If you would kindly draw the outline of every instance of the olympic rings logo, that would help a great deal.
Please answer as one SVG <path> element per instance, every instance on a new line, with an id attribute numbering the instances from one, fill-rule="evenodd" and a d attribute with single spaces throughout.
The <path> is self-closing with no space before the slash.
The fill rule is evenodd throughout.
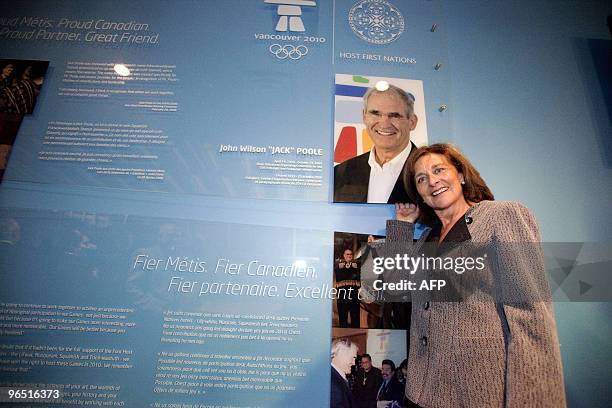
<path id="1" fill-rule="evenodd" d="M 298 60 L 308 54 L 308 48 L 303 45 L 295 46 L 291 44 L 287 44 L 283 46 L 276 43 L 269 46 L 269 50 L 277 59 L 283 60 L 287 58 L 294 60 Z"/>

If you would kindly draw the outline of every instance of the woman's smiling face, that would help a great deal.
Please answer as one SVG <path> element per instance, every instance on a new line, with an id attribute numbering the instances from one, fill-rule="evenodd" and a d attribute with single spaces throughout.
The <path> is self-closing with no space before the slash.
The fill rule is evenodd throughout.
<path id="1" fill-rule="evenodd" d="M 459 173 L 453 164 L 443 155 L 434 153 L 430 153 L 419 158 L 415 164 L 415 181 L 418 192 L 428 206 L 437 211 L 445 210 L 457 205 L 463 205 L 467 202 L 464 197 L 461 184 L 463 180 L 463 174 Z"/>

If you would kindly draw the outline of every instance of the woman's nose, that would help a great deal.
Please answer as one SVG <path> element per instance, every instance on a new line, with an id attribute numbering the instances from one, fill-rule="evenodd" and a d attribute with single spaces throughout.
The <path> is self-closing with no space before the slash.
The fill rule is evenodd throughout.
<path id="1" fill-rule="evenodd" d="M 430 174 L 428 179 L 431 186 L 434 186 L 439 180 L 438 176 L 434 174 Z"/>

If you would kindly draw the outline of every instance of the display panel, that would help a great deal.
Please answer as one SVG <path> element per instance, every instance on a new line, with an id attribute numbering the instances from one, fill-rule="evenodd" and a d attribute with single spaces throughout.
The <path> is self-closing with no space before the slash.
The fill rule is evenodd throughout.
<path id="1" fill-rule="evenodd" d="M 371 42 L 354 28 L 354 13 L 348 12 L 364 1 L 309 2 L 291 6 L 273 2 L 236 0 L 221 2 L 180 1 L 172 13 L 164 13 L 165 2 L 94 2 L 83 8 L 81 2 L 31 2 L 7 5 L 0 32 L 3 55 L 19 58 L 42 58 L 50 60 L 50 68 L 37 112 L 23 124 L 6 177 L 11 181 L 190 194 L 224 197 L 328 201 L 333 117 L 334 74 L 352 72 L 376 76 L 406 78 L 422 81 L 425 94 L 436 104 L 445 97 L 447 76 L 444 70 L 434 70 L 434 64 L 445 59 L 444 36 L 425 30 L 438 12 L 436 2 L 415 2 L 393 6 L 393 14 L 407 20 L 401 34 L 393 34 L 390 42 Z M 410 57 L 389 56 L 379 59 L 347 58 L 348 53 L 396 52 L 409 49 Z M 432 128 L 448 128 L 448 119 L 442 114 Z M 289 15 L 277 14 L 286 7 L 296 7 Z M 425 36 L 430 47 L 417 46 Z M 432 109 L 420 103 L 421 109 Z"/>
<path id="2" fill-rule="evenodd" d="M 323 232 L 117 215 L 14 210 L 1 212 L 2 237 L 1 316 L 2 385 L 39 384 L 62 390 L 65 405 L 99 404 L 109 401 L 115 406 L 160 406 L 167 403 L 183 403 L 198 407 L 217 402 L 235 406 L 284 406 L 295 397 L 314 407 L 327 404 L 327 378 L 319 375 L 329 364 L 331 277 L 329 261 L 331 255 L 330 234 Z M 314 388 L 324 391 L 318 394 L 305 391 Z"/>
<path id="3" fill-rule="evenodd" d="M 436 110 L 446 100 L 448 78 L 445 52 L 444 33 L 428 30 L 440 14 L 439 2 L 230 0 L 221 2 L 179 1 L 170 6 L 166 1 L 42 1 L 0 2 L 7 14 L 0 17 L 0 53 L 6 59 L 49 61 L 35 109 L 25 117 L 16 136 L 1 191 L 3 250 L 1 259 L 2 346 L 6 383 L 59 385 L 65 405 L 165 406 L 283 406 L 298 400 L 311 407 L 328 405 L 333 276 L 333 232 L 302 229 L 322 226 L 342 212 L 333 202 L 335 93 L 341 77 L 386 78 L 415 86 L 423 133 L 446 134 L 450 124 L 448 113 Z M 352 209 L 355 231 L 381 232 L 384 208 Z M 376 10 L 365 6 L 383 5 L 397 23 L 366 34 L 357 19 L 376 19 Z M 393 344 L 406 342 L 395 335 Z M 285 200 L 306 202 L 290 205 Z"/>

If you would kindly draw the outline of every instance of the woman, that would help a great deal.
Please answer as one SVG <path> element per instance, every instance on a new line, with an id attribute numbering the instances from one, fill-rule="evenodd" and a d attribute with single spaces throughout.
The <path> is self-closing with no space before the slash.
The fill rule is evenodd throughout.
<path id="1" fill-rule="evenodd" d="M 393 245 L 404 242 L 407 247 L 413 247 L 413 223 L 418 220 L 428 225 L 423 238 L 437 246 L 443 243 L 481 244 L 489 245 L 494 253 L 485 260 L 483 270 L 470 276 L 493 287 L 492 291 L 477 290 L 459 302 L 415 302 L 413 296 L 410 348 L 406 386 L 406 396 L 411 403 L 424 407 L 564 407 L 565 403 L 561 362 L 555 322 L 539 244 L 540 236 L 536 220 L 530 211 L 518 203 L 493 201 L 493 194 L 472 164 L 453 145 L 436 144 L 418 149 L 407 163 L 404 182 L 415 204 L 396 204 L 396 220 L 387 222 L 387 241 Z M 530 292 L 539 294 L 540 298 L 499 298 L 494 294 L 506 291 L 505 284 L 514 284 L 512 294 Z M 515 244 L 521 252 L 510 252 L 510 243 Z"/>

